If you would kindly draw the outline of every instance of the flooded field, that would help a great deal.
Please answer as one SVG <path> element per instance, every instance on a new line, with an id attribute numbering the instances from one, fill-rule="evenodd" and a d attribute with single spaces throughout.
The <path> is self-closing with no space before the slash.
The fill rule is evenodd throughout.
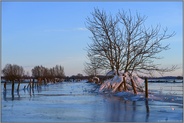
<path id="1" fill-rule="evenodd" d="M 1 102 L 2 108 L 1 121 L 4 122 L 164 122 L 168 121 L 175 122 L 183 122 L 183 83 L 149 83 L 149 90 L 151 94 L 149 95 L 149 99 L 145 101 L 144 94 L 135 95 L 131 95 L 126 93 L 120 94 L 100 93 L 98 92 L 99 86 L 95 84 L 91 83 L 86 83 L 86 81 L 82 81 L 80 82 L 64 82 L 53 84 L 44 85 L 40 87 L 32 89 L 23 89 L 26 84 L 21 84 L 19 94 L 16 90 L 13 98 L 12 99 L 11 90 L 11 84 L 7 84 L 7 89 L 5 92 L 3 89 L 3 83 L 1 86 Z M 15 83 L 15 87 L 17 86 Z"/>

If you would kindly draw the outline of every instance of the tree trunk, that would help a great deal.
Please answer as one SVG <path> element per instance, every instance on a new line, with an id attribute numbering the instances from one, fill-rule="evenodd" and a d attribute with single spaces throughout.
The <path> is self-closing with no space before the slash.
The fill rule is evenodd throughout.
<path id="1" fill-rule="evenodd" d="M 125 76 L 123 76 L 124 89 L 124 91 L 127 91 L 126 83 Z"/>
<path id="2" fill-rule="evenodd" d="M 119 69 L 116 69 L 116 72 L 119 77 L 120 73 L 119 75 Z"/>
<path id="3" fill-rule="evenodd" d="M 12 82 L 12 100 L 14 100 L 14 79 Z"/>
<path id="4" fill-rule="evenodd" d="M 12 93 L 14 93 L 14 79 L 12 82 Z"/>
<path id="5" fill-rule="evenodd" d="M 32 88 L 34 88 L 34 83 L 35 85 L 34 80 L 33 78 L 33 80 L 32 84 Z"/>
<path id="6" fill-rule="evenodd" d="M 44 85 L 47 85 L 46 78 L 44 78 Z"/>
<path id="7" fill-rule="evenodd" d="M 4 88 L 6 91 L 6 80 L 4 84 Z"/>
<path id="8" fill-rule="evenodd" d="M 38 80 L 39 84 L 40 87 L 42 84 L 42 79 L 40 77 Z"/>

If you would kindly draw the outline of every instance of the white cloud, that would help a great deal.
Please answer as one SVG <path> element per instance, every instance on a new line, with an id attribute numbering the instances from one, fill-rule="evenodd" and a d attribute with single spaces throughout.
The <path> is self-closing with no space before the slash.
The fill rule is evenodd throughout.
<path id="1" fill-rule="evenodd" d="M 87 28 L 81 27 L 74 29 L 77 31 L 87 31 Z"/>
<path id="2" fill-rule="evenodd" d="M 46 32 L 64 32 L 69 31 L 71 30 L 63 29 L 47 29 L 43 31 Z"/>
<path id="3" fill-rule="evenodd" d="M 87 28 L 81 27 L 77 27 L 79 28 L 67 29 L 47 29 L 43 31 L 45 32 L 64 32 L 77 31 L 87 31 Z"/>

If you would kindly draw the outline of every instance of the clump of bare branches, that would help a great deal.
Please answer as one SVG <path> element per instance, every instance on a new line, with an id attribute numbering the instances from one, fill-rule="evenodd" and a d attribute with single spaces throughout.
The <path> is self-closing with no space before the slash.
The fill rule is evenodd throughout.
<path id="1" fill-rule="evenodd" d="M 52 68 L 48 68 L 41 66 L 35 66 L 32 70 L 32 76 L 41 81 L 42 80 L 44 80 L 45 85 L 47 83 L 45 82 L 54 81 L 55 81 L 55 78 L 60 78 L 58 79 L 65 77 L 64 69 L 65 68 L 59 65 L 56 65 L 56 66 Z"/>
<path id="2" fill-rule="evenodd" d="M 85 68 L 84 67 L 84 72 L 89 76 L 95 76 L 99 75 L 102 71 L 100 67 L 101 67 L 101 63 L 100 65 L 101 59 L 100 59 L 96 57 L 91 56 L 93 55 L 88 54 L 88 58 L 90 62 L 91 63 L 85 62 L 84 66 Z"/>
<path id="3" fill-rule="evenodd" d="M 23 67 L 15 64 L 11 65 L 13 64 L 7 64 L 2 71 L 3 74 L 6 80 L 13 81 L 21 79 L 21 78 L 24 74 L 24 70 Z"/>
<path id="4" fill-rule="evenodd" d="M 9 81 L 12 82 L 12 100 L 14 97 L 14 85 L 15 81 L 18 81 L 19 83 L 17 88 L 17 92 L 19 90 L 21 79 L 24 75 L 24 71 L 23 67 L 15 64 L 11 65 L 13 64 L 7 64 L 2 71 L 3 74 L 6 81 Z M 4 83 L 4 87 L 6 90 L 6 82 Z"/>
<path id="5" fill-rule="evenodd" d="M 145 22 L 147 18 L 146 16 L 142 16 L 138 13 L 132 15 L 131 11 L 127 12 L 123 11 L 119 11 L 114 17 L 110 14 L 107 14 L 104 10 L 100 11 L 99 9 L 94 9 L 94 12 L 91 13 L 91 17 L 87 17 L 87 27 L 92 34 L 91 38 L 93 42 L 87 46 L 87 50 L 91 57 L 98 59 L 98 65 L 102 69 L 109 69 L 116 72 L 118 76 L 120 71 L 124 71 L 124 73 L 129 73 L 131 76 L 133 72 L 139 74 L 137 73 L 151 74 L 156 71 L 161 74 L 165 72 L 169 72 L 175 70 L 177 66 L 172 66 L 169 68 L 163 68 L 153 62 L 157 59 L 162 59 L 157 55 L 161 52 L 169 49 L 169 45 L 162 45 L 162 41 L 170 38 L 174 36 L 175 32 L 168 34 L 168 28 L 162 29 L 159 25 L 155 27 L 146 27 Z"/>

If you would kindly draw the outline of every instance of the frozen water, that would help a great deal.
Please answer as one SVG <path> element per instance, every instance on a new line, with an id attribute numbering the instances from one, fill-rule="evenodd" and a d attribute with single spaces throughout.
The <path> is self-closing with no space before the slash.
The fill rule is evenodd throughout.
<path id="1" fill-rule="evenodd" d="M 170 85 L 166 85 L 169 87 L 164 87 L 163 85 L 153 84 L 153 83 L 149 86 L 151 93 L 148 100 L 144 99 L 144 94 L 140 93 L 137 96 L 130 92 L 121 92 L 113 94 L 108 92 L 104 93 L 99 93 L 98 91 L 100 87 L 93 83 L 86 83 L 86 81 L 79 82 L 64 82 L 53 84 L 44 85 L 39 88 L 36 88 L 32 90 L 29 89 L 23 90 L 25 84 L 21 84 L 19 93 L 15 92 L 13 101 L 12 99 L 11 90 L 11 85 L 7 83 L 7 88 L 6 92 L 2 91 L 1 97 L 2 101 L 2 122 L 135 122 L 133 121 L 140 122 L 163 122 L 168 121 L 177 122 L 182 121 L 183 109 L 182 99 L 181 85 L 176 84 Z M 170 87 L 173 87 L 171 93 L 175 92 L 178 95 L 169 95 L 165 89 L 171 89 Z M 157 88 L 160 89 L 160 86 L 163 87 L 162 91 L 162 95 L 159 94 Z"/>

